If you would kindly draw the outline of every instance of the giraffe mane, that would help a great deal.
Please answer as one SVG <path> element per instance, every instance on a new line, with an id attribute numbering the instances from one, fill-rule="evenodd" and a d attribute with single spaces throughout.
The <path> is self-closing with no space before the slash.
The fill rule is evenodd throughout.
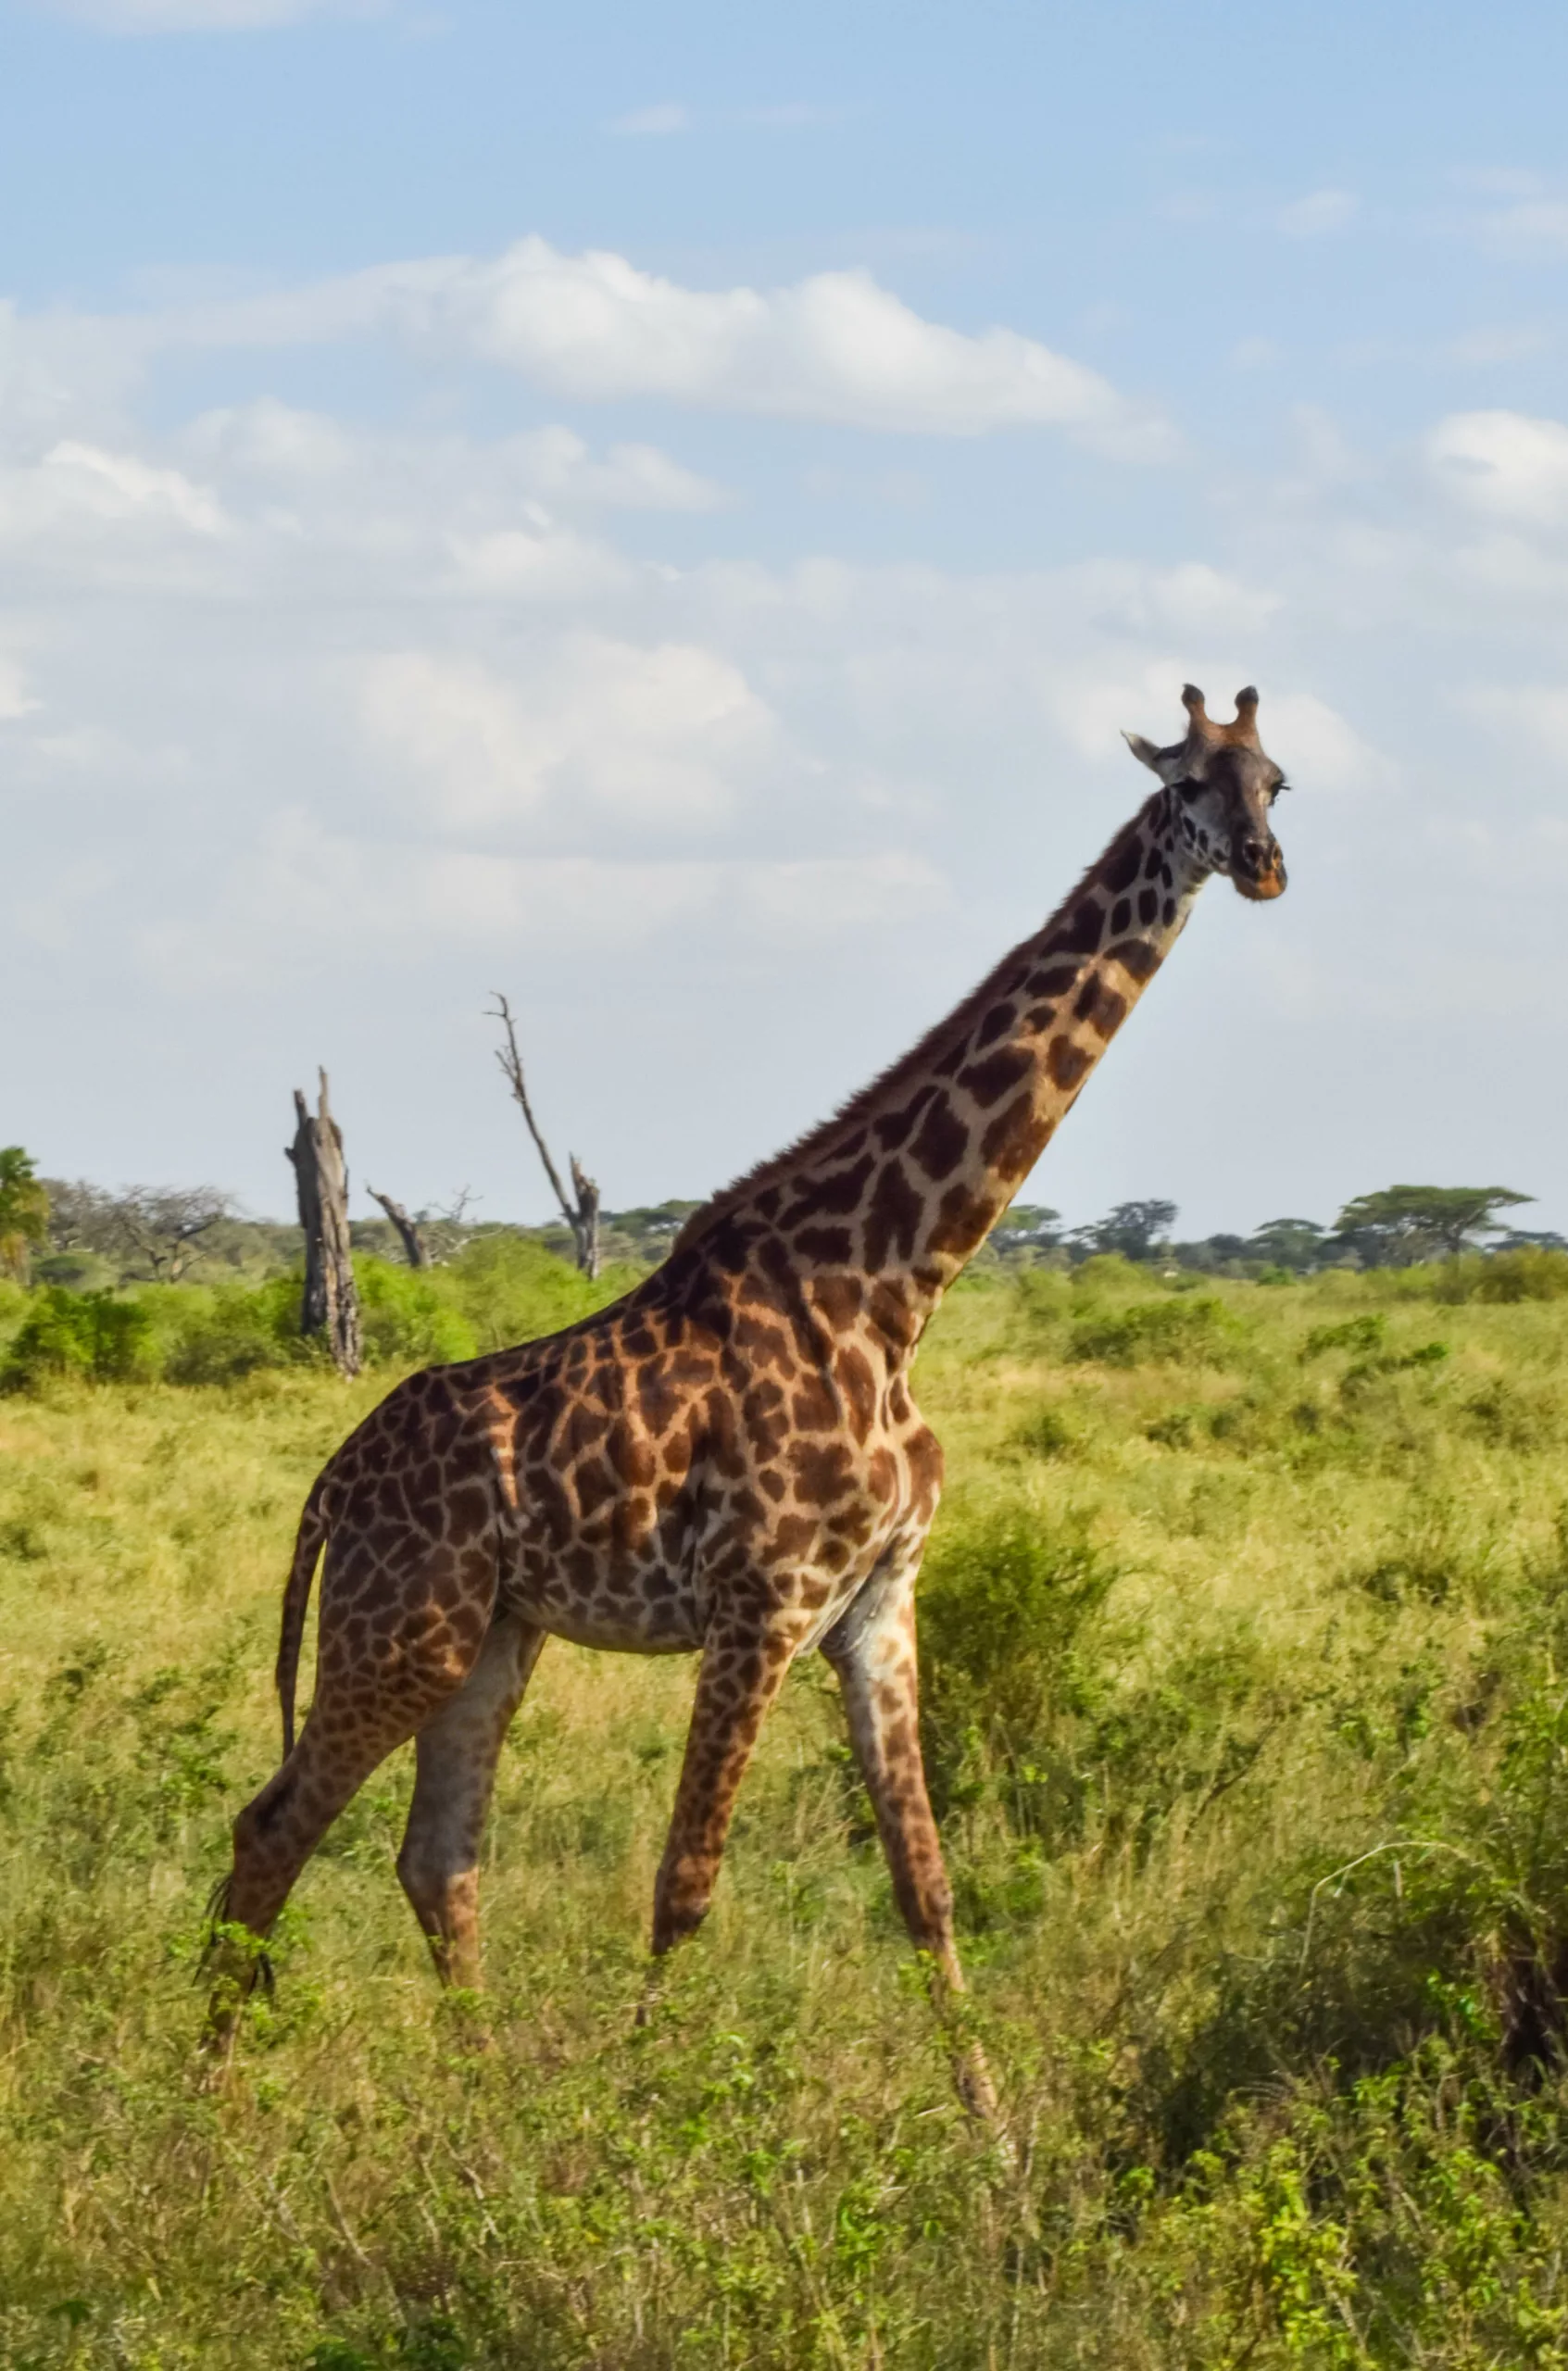
<path id="1" fill-rule="evenodd" d="M 870 1121 L 884 1099 L 914 1082 L 956 1038 L 967 1035 L 1023 960 L 1094 884 L 1110 853 L 1129 833 L 1140 830 L 1163 794 L 1158 791 L 1121 831 L 1038 929 L 1014 946 L 953 1009 L 941 1018 L 909 1048 L 840 1105 L 829 1117 L 719 1190 L 686 1219 L 671 1245 L 671 1256 L 693 1247 L 742 1202 L 782 1180 L 798 1166 L 830 1153 L 836 1140 Z"/>

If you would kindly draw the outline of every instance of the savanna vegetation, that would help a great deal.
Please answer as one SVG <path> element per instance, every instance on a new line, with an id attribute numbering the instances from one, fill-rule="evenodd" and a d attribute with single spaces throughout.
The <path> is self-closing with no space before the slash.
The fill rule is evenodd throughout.
<path id="1" fill-rule="evenodd" d="M 949 1448 L 949 1487 L 922 1586 L 926 1748 L 958 1891 L 974 2013 L 1005 2099 L 1005 2137 L 968 2126 L 896 1914 L 826 1672 L 802 1664 L 763 1737 L 712 1918 L 638 2026 L 648 1903 L 692 1668 L 549 1648 L 505 1755 L 486 1869 L 489 1995 L 440 2001 L 391 1868 L 411 1775 L 402 1756 L 368 1787 L 302 1880 L 226 2086 L 211 2088 L 196 2054 L 204 1911 L 232 1813 L 276 1762 L 270 1676 L 280 1582 L 300 1496 L 321 1459 L 400 1367 L 558 1324 L 610 1293 L 532 1245 L 493 1236 L 427 1273 L 359 1262 L 374 1374 L 346 1386 L 296 1342 L 285 1281 L 87 1292 L 0 1284 L 0 1814 L 6 1843 L 0 1993 L 0 2360 L 20 2366 L 747 2365 L 1558 2365 L 1568 2364 L 1568 2076 L 1560 2043 L 1568 1961 L 1568 1257 L 1543 1248 L 1273 1284 L 1173 1273 L 1116 1258 L 974 1273 L 949 1298 L 919 1361 L 920 1396 Z"/>

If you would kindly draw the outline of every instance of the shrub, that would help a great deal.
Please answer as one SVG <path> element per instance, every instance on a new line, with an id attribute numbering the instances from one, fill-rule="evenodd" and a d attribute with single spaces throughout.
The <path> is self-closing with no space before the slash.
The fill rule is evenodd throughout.
<path id="1" fill-rule="evenodd" d="M 408 1366 L 451 1362 L 473 1357 L 478 1348 L 474 1324 L 456 1303 L 453 1286 L 446 1273 L 437 1270 L 415 1271 L 365 1256 L 356 1261 L 355 1273 L 359 1294 L 365 1353 L 368 1364 Z"/>
<path id="2" fill-rule="evenodd" d="M 1436 1264 L 1432 1271 L 1432 1298 L 1443 1302 L 1461 1303 L 1471 1300 L 1494 1303 L 1514 1303 L 1525 1300 L 1550 1300 L 1568 1296 L 1568 1252 L 1535 1246 L 1523 1246 L 1487 1255 L 1474 1252 Z"/>
<path id="3" fill-rule="evenodd" d="M 1315 1327 L 1308 1335 L 1302 1352 L 1303 1359 L 1309 1361 L 1331 1351 L 1343 1349 L 1360 1356 L 1370 1356 L 1380 1350 L 1386 1335 L 1386 1318 L 1380 1312 L 1365 1312 L 1344 1321 Z"/>
<path id="4" fill-rule="evenodd" d="M 481 1353 L 556 1332 L 612 1300 L 636 1282 L 642 1271 L 624 1265 L 610 1267 L 594 1283 L 538 1244 L 515 1235 L 501 1233 L 474 1239 L 448 1267 L 433 1273 L 442 1291 L 471 1328 Z"/>
<path id="5" fill-rule="evenodd" d="M 1241 1328 L 1216 1297 L 1203 1296 L 1145 1301 L 1123 1311 L 1087 1317 L 1073 1330 L 1068 1353 L 1073 1360 L 1125 1367 L 1145 1363 L 1220 1364 L 1236 1340 Z"/>
<path id="6" fill-rule="evenodd" d="M 262 1369 L 316 1362 L 318 1354 L 298 1335 L 301 1282 L 297 1274 L 284 1274 L 256 1287 L 158 1287 L 157 1304 L 167 1313 L 169 1333 L 163 1370 L 168 1380 L 185 1385 L 225 1384 Z"/>
<path id="7" fill-rule="evenodd" d="M 129 1296 L 50 1286 L 30 1295 L 1 1285 L 6 1305 L 14 1301 L 22 1317 L 0 1375 L 0 1388 L 27 1389 L 49 1374 L 95 1382 L 157 1378 L 190 1386 L 229 1384 L 261 1369 L 320 1365 L 327 1356 L 323 1345 L 299 1335 L 302 1280 L 296 1270 L 256 1286 L 150 1285 Z M 355 1261 L 367 1366 L 396 1370 L 453 1361 L 555 1331 L 595 1311 L 635 1281 L 640 1271 L 621 1267 L 592 1283 L 537 1244 L 500 1233 L 474 1243 L 449 1266 L 417 1273 L 368 1255 Z M 0 1304 L 0 1339 L 4 1339 L 7 1306 Z"/>
<path id="8" fill-rule="evenodd" d="M 157 1361 L 150 1354 L 155 1326 L 140 1301 L 106 1291 L 79 1295 L 58 1286 L 47 1286 L 33 1298 L 27 1316 L 12 1341 L 6 1366 L 0 1373 L 0 1388 L 28 1390 L 50 1377 L 77 1377 L 97 1381 L 121 1381 L 153 1374 Z"/>
<path id="9" fill-rule="evenodd" d="M 1080 1523 L 1049 1527 L 1025 1505 L 960 1513 L 943 1525 L 926 1560 L 919 1595 L 922 1730 L 933 1788 L 944 1800 L 952 1799 L 963 1765 L 975 1749 L 1009 1766 L 1022 1766 L 1038 1750 L 1053 1700 L 1078 1700 L 1078 1637 L 1118 1576 L 1118 1568 L 1091 1543 Z"/>

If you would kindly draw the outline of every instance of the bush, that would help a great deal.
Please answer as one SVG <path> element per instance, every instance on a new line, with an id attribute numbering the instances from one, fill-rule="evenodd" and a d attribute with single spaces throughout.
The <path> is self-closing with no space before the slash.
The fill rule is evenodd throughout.
<path id="1" fill-rule="evenodd" d="M 1431 1272 L 1433 1298 L 1443 1302 L 1515 1303 L 1525 1300 L 1550 1300 L 1568 1296 L 1568 1253 L 1537 1246 L 1524 1246 L 1486 1255 L 1473 1253 L 1436 1264 Z"/>
<path id="2" fill-rule="evenodd" d="M 148 1379 L 157 1373 L 157 1361 L 152 1351 L 155 1326 L 138 1299 L 121 1298 L 106 1290 L 79 1296 L 61 1286 L 47 1286 L 32 1297 L 29 1312 L 12 1342 L 5 1369 L 0 1372 L 0 1388 L 27 1391 L 51 1377 L 75 1377 L 100 1382 Z"/>
<path id="3" fill-rule="evenodd" d="M 22 1315 L 0 1376 L 3 1389 L 28 1389 L 49 1375 L 96 1382 L 158 1379 L 192 1386 L 230 1384 L 261 1369 L 320 1365 L 325 1346 L 299 1335 L 302 1278 L 296 1270 L 256 1286 L 149 1285 L 132 1293 L 78 1292 L 57 1284 L 30 1294 L 0 1286 Z M 606 1304 L 635 1282 L 641 1271 L 620 1266 L 593 1283 L 537 1244 L 505 1233 L 474 1241 L 449 1266 L 415 1272 L 366 1254 L 356 1259 L 366 1364 L 393 1371 L 456 1361 L 558 1330 Z M 6 1308 L 0 1304 L 0 1339 L 4 1335 Z"/>
<path id="4" fill-rule="evenodd" d="M 411 1367 L 457 1361 L 473 1357 L 479 1348 L 474 1325 L 456 1301 L 449 1270 L 415 1271 L 365 1256 L 355 1262 L 356 1280 L 359 1292 L 365 1355 L 368 1364 Z"/>
<path id="5" fill-rule="evenodd" d="M 609 1302 L 630 1288 L 644 1272 L 629 1265 L 611 1266 L 594 1283 L 538 1244 L 515 1235 L 501 1233 L 474 1239 L 449 1266 L 431 1273 L 432 1280 L 471 1327 L 479 1351 L 486 1352 L 558 1331 Z"/>
<path id="6" fill-rule="evenodd" d="M 143 1298 L 163 1315 L 166 1336 L 164 1372 L 167 1380 L 184 1385 L 227 1384 L 262 1369 L 319 1362 L 321 1354 L 304 1342 L 298 1332 L 301 1284 L 298 1274 L 284 1274 L 251 1289 L 243 1286 L 149 1288 Z"/>
<path id="7" fill-rule="evenodd" d="M 1142 1363 L 1221 1364 L 1239 1336 L 1239 1325 L 1215 1296 L 1201 1296 L 1147 1301 L 1124 1310 L 1088 1317 L 1073 1329 L 1068 1354 L 1074 1361 L 1128 1367 Z"/>
<path id="8" fill-rule="evenodd" d="M 1080 1524 L 1049 1527 L 1026 1505 L 950 1516 L 938 1532 L 922 1571 L 919 1599 L 922 1734 L 934 1794 L 944 1802 L 961 1790 L 961 1771 L 978 1754 L 1016 1772 L 1039 1752 L 1052 1701 L 1076 1702 L 1080 1697 L 1078 1637 L 1118 1578 L 1118 1568 L 1090 1542 Z"/>

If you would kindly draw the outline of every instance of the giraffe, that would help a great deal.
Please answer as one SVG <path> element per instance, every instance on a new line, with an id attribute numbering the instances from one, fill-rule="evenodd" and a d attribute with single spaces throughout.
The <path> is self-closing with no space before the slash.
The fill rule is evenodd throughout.
<path id="1" fill-rule="evenodd" d="M 1239 693 L 1234 723 L 1217 724 L 1189 684 L 1185 737 L 1166 748 L 1125 735 L 1160 785 L 1058 910 L 909 1052 L 824 1123 L 720 1193 L 686 1221 L 663 1265 L 612 1306 L 551 1337 L 411 1376 L 395 1388 L 331 1458 L 307 1495 L 284 1595 L 278 1665 L 285 1759 L 234 1824 L 232 1867 L 219 1891 L 220 1971 L 208 2033 L 226 2037 L 289 1888 L 330 1825 L 382 1759 L 412 1737 L 417 1776 L 397 1871 L 445 1982 L 478 1983 L 478 1854 L 502 1742 L 547 1637 L 608 1650 L 698 1655 L 694 1709 L 653 1906 L 655 1960 L 696 1928 L 709 1905 L 737 1791 L 762 1723 L 797 1656 L 819 1648 L 836 1674 L 901 1913 L 947 2012 L 963 1988 L 947 1881 L 922 1767 L 917 1725 L 915 1578 L 942 1485 L 943 1451 L 913 1403 L 909 1371 L 929 1317 L 1018 1189 L 1180 932 L 1206 877 L 1224 873 L 1248 899 L 1277 897 L 1286 878 L 1268 812 L 1285 778 L 1258 741 L 1256 691 Z M 315 1702 L 296 1739 L 293 1700 L 308 1596 L 323 1548 Z M 976 2114 L 995 2111 L 979 2051 L 954 2044 L 960 2094 Z"/>

